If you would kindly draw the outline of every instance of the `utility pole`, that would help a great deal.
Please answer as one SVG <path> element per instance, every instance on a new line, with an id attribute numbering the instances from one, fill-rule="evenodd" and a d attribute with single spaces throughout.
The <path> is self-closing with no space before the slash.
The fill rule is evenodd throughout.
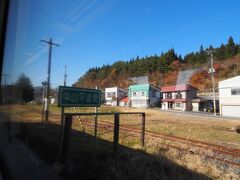
<path id="1" fill-rule="evenodd" d="M 95 148 L 97 148 L 97 127 L 98 121 L 97 123 L 98 119 L 97 115 L 98 109 L 99 108 L 95 107 L 95 114 L 96 112 L 95 119 L 95 124 L 94 129 L 95 143 Z M 98 89 L 97 85 L 95 89 L 97 90 Z"/>
<path id="2" fill-rule="evenodd" d="M 61 110 L 61 132 L 63 132 L 64 124 L 64 107 L 62 107 Z M 65 64 L 64 69 L 65 67 L 64 80 L 64 86 L 66 86 L 66 82 L 67 76 L 66 70 L 67 66 Z"/>
<path id="3" fill-rule="evenodd" d="M 47 83 L 48 82 L 44 81 L 41 83 L 43 87 L 41 88 L 43 88 L 42 95 L 42 122 L 44 122 L 44 112 L 45 102 L 46 104 L 45 99 L 45 88 L 46 90 Z"/>
<path id="4" fill-rule="evenodd" d="M 215 79 L 214 81 L 215 70 L 213 66 L 213 56 L 214 50 L 209 50 L 208 49 L 207 54 L 209 54 L 211 58 L 211 69 L 210 67 L 208 72 L 211 76 L 212 84 L 213 100 L 213 104 L 214 116 L 216 116 L 216 104 L 215 89 Z"/>
<path id="5" fill-rule="evenodd" d="M 67 76 L 66 70 L 67 66 L 65 64 L 64 68 L 65 68 L 64 81 L 64 86 L 66 86 L 66 82 Z"/>
<path id="6" fill-rule="evenodd" d="M 50 41 L 42 40 L 39 41 L 42 42 L 49 44 L 47 45 L 49 45 L 49 50 L 48 65 L 47 79 L 47 83 L 46 96 L 45 100 L 44 115 L 45 122 L 48 122 L 49 110 L 49 98 L 50 84 L 50 80 L 51 66 L 51 62 L 52 46 L 54 45 L 58 47 L 59 47 L 59 45 L 55 43 L 52 42 L 52 38 L 50 38 Z"/>

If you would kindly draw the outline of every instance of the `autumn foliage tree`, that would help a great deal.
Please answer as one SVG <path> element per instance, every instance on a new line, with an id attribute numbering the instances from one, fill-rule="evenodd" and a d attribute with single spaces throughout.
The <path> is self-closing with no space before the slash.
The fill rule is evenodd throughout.
<path id="1" fill-rule="evenodd" d="M 211 83 L 210 76 L 206 70 L 202 70 L 198 72 L 197 72 L 190 78 L 189 83 L 195 87 L 199 89 L 203 89 L 212 87 L 211 86 Z"/>
<path id="2" fill-rule="evenodd" d="M 215 49 L 214 61 L 226 61 L 227 58 L 232 58 L 240 54 L 240 45 L 235 43 L 232 37 L 229 37 L 227 44 L 221 44 L 221 46 L 217 48 L 213 48 L 211 45 L 205 49 L 202 44 L 197 52 L 191 52 L 187 54 L 182 58 L 181 55 L 178 55 L 173 48 L 172 48 L 165 52 L 163 52 L 159 55 L 156 54 L 151 56 L 141 57 L 138 56 L 127 61 L 121 60 L 117 61 L 111 65 L 108 64 L 101 67 L 97 67 L 91 68 L 82 76 L 79 79 L 73 86 L 82 87 L 95 88 L 96 84 L 100 88 L 110 87 L 112 86 L 127 87 L 131 83 L 129 80 L 130 77 L 143 76 L 148 76 L 151 83 L 155 81 L 158 86 L 167 85 L 175 85 L 179 71 L 186 69 L 208 69 L 210 61 L 206 51 L 210 49 Z M 199 72 L 193 75 L 192 79 L 190 81 L 199 88 L 210 87 L 208 74 L 205 72 Z M 236 64 L 231 72 L 224 67 L 219 66 L 215 67 L 216 73 L 216 77 L 222 78 L 233 75 L 233 74 L 237 75 L 239 71 L 238 65 Z"/>

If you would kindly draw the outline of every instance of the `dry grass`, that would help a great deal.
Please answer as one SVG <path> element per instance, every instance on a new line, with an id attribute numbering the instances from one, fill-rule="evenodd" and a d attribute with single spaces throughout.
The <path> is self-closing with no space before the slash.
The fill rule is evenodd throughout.
<path id="1" fill-rule="evenodd" d="M 240 136 L 233 130 L 236 126 L 240 124 L 240 119 L 235 119 L 231 120 L 229 119 L 225 120 L 221 118 L 218 119 L 209 117 L 201 116 L 203 117 L 197 116 L 191 116 L 183 114 L 177 114 L 156 109 L 134 109 L 122 108 L 121 111 L 136 111 L 134 112 L 142 111 L 146 112 L 146 129 L 152 131 L 172 135 L 199 140 L 231 146 L 240 148 Z M 122 123 L 136 123 L 136 121 L 123 118 Z"/>
<path id="2" fill-rule="evenodd" d="M 216 179 L 236 179 L 236 180 L 240 178 L 240 175 L 238 174 L 233 173 L 231 168 L 224 168 L 224 170 L 219 168 L 213 161 L 207 161 L 201 156 L 194 154 L 180 151 L 180 150 L 169 148 L 165 146 L 164 147 L 165 142 L 161 140 L 157 141 L 155 140 L 153 141 L 151 140 L 147 142 L 145 149 L 147 153 L 153 154 L 157 156 L 160 155 L 166 157 L 170 159 L 177 164 L 193 171 L 193 172 L 197 172 L 206 175 L 211 178 Z"/>
<path id="3" fill-rule="evenodd" d="M 150 157 L 144 154 L 124 152 L 122 156 L 127 160 L 120 162 L 116 167 L 114 160 L 109 157 L 103 161 L 98 159 L 98 165 L 102 163 L 107 163 L 103 165 L 111 174 L 104 176 L 111 179 L 111 175 L 112 174 L 115 179 L 128 179 L 132 176 L 139 179 L 168 179 L 168 176 L 161 175 L 158 171 L 158 168 L 170 168 L 169 162 L 165 159 L 169 159 L 180 166 L 198 173 L 204 174 L 208 177 L 215 179 L 240 179 L 239 175 L 231 173 L 229 169 L 220 170 L 213 164 L 205 160 L 201 157 L 197 155 L 183 152 L 175 149 L 170 149 L 164 146 L 166 142 L 162 140 L 153 140 L 149 138 L 146 139 L 146 145 L 143 150 L 139 145 L 139 139 L 130 136 L 126 134 L 121 134 L 119 140 L 120 144 L 135 150 L 140 149 L 153 156 Z M 146 129 L 152 131 L 200 140 L 210 142 L 222 144 L 226 144 L 233 147 L 240 147 L 240 135 L 230 129 L 240 124 L 240 120 L 232 120 L 214 119 L 206 117 L 193 118 L 184 114 L 180 115 L 174 114 L 167 112 L 160 111 L 156 109 L 135 109 L 115 107 L 103 107 L 99 108 L 99 112 L 146 112 Z M 13 105 L 11 106 L 1 106 L 0 111 L 7 114 L 11 111 L 11 119 L 18 120 L 24 122 L 41 122 L 41 105 Z M 136 125 L 140 128 L 139 124 L 141 119 L 140 115 L 120 115 L 120 124 Z M 50 106 L 50 120 L 52 124 L 60 124 L 60 109 L 55 106 Z M 113 138 L 113 133 L 101 131 L 99 129 L 98 138 L 108 140 L 106 141 L 111 142 Z M 102 116 L 97 118 L 100 122 L 105 121 L 113 122 L 113 116 Z M 94 108 L 79 108 L 78 112 L 94 112 Z M 79 125 L 75 120 L 72 128 L 77 131 L 81 130 Z M 139 175 L 131 174 L 129 175 L 128 169 L 132 169 L 139 173 Z M 93 134 L 93 128 L 85 127 L 88 134 Z M 79 152 L 76 147 L 73 157 L 78 157 Z M 65 112 L 73 112 L 73 108 L 67 108 Z M 82 117 L 93 121 L 94 117 Z M 76 142 L 82 140 L 78 137 L 74 137 Z M 90 145 L 94 148 L 94 143 Z M 82 151 L 82 145 L 79 150 Z M 84 144 L 88 143 L 87 139 Z M 101 147 L 101 143 L 97 146 Z M 171 172 L 175 172 L 175 170 L 171 170 Z"/>
<path id="4" fill-rule="evenodd" d="M 176 114 L 164 111 L 160 111 L 157 109 L 145 109 L 113 107 L 108 107 L 104 106 L 99 108 L 99 112 L 146 112 L 146 130 L 172 135 L 184 137 L 199 140 L 221 144 L 240 148 L 240 136 L 233 130 L 236 126 L 240 124 L 240 119 L 232 120 L 214 119 L 210 117 L 190 116 L 183 114 Z M 11 111 L 11 118 L 15 120 L 17 119 L 23 121 L 35 121 L 37 122 L 41 120 L 41 105 L 13 105 L 11 106 L 1 106 L 0 111 L 7 113 Z M 140 128 L 139 124 L 140 124 L 141 117 L 138 115 L 120 115 L 120 124 L 136 125 L 137 128 Z M 56 106 L 50 106 L 50 117 L 49 119 L 55 123 L 60 123 L 60 109 Z M 99 122 L 106 121 L 113 122 L 113 116 L 98 116 Z M 94 112 L 94 108 L 77 108 L 77 112 Z M 74 112 L 73 108 L 66 108 L 64 112 Z M 81 118 L 86 118 L 92 121 L 94 120 L 93 116 L 86 116 Z"/>

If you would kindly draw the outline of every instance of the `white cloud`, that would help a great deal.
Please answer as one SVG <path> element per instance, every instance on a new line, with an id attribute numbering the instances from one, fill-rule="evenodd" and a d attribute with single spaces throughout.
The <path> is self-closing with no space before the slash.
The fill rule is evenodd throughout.
<path id="1" fill-rule="evenodd" d="M 42 55 L 48 51 L 49 50 L 45 47 L 41 49 L 37 52 L 36 53 L 32 53 L 28 59 L 26 61 L 27 64 L 30 64 L 39 59 Z"/>
<path id="2" fill-rule="evenodd" d="M 106 1 L 103 3 L 97 3 L 97 1 L 91 1 L 93 2 L 86 4 L 84 7 L 81 3 L 76 9 L 79 11 L 74 10 L 76 11 L 70 15 L 66 15 L 67 19 L 66 17 L 65 23 L 59 23 L 59 25 L 62 31 L 67 33 L 69 32 L 73 33 L 79 31 L 84 28 L 90 23 L 99 17 L 102 13 L 106 12 L 106 11 L 111 5 L 110 1 Z"/>

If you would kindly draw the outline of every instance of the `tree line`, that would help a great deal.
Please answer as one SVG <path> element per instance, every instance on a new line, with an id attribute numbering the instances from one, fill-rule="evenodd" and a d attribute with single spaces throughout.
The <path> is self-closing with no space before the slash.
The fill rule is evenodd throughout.
<path id="1" fill-rule="evenodd" d="M 10 85 L 6 85 L 2 86 L 1 91 L 2 91 L 1 96 L 1 103 L 26 103 L 34 100 L 34 89 L 31 81 L 29 77 L 28 78 L 24 73 L 20 74 L 15 84 Z"/>
<path id="2" fill-rule="evenodd" d="M 130 77 L 142 76 L 146 75 L 150 77 L 157 75 L 163 77 L 168 73 L 172 72 L 175 68 L 179 68 L 173 65 L 176 64 L 182 64 L 191 68 L 196 67 L 200 67 L 209 61 L 209 57 L 207 53 L 208 49 L 214 50 L 214 59 L 219 61 L 223 61 L 233 57 L 240 53 L 240 44 L 235 43 L 232 37 L 229 37 L 227 44 L 223 44 L 219 47 L 214 47 L 211 45 L 207 48 L 205 50 L 201 44 L 199 51 L 186 54 L 183 59 L 181 55 L 176 53 L 174 49 L 172 48 L 166 52 L 163 52 L 159 55 L 156 54 L 151 56 L 133 58 L 128 61 L 118 61 L 110 65 L 104 65 L 101 67 L 94 67 L 89 69 L 73 86 L 80 87 L 86 87 L 93 88 L 97 85 L 99 86 L 97 87 L 117 86 L 127 87 L 131 82 L 128 81 Z"/>

